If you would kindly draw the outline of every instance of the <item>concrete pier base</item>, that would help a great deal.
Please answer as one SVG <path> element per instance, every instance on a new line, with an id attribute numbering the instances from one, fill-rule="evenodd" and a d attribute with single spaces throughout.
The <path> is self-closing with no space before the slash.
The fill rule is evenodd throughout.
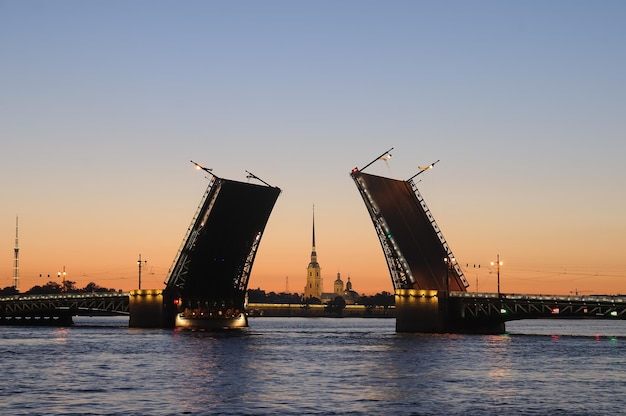
<path id="1" fill-rule="evenodd" d="M 129 323 L 129 327 L 144 328 L 170 328 L 174 326 L 172 312 L 167 310 L 165 304 L 167 297 L 164 290 L 150 289 L 148 290 L 131 290 L 129 294 L 129 310 L 130 316 Z"/>
<path id="2" fill-rule="evenodd" d="M 424 290 L 400 289 L 395 291 L 396 332 L 409 332 L 442 333 L 447 332 L 447 327 L 444 310 L 445 302 L 439 302 L 444 293 L 433 290 Z"/>
<path id="3" fill-rule="evenodd" d="M 446 333 L 500 334 L 505 332 L 505 322 L 485 320 L 476 321 L 464 319 L 455 304 L 449 300 L 448 293 L 444 291 L 428 290 L 400 289 L 395 291 L 396 332 Z"/>

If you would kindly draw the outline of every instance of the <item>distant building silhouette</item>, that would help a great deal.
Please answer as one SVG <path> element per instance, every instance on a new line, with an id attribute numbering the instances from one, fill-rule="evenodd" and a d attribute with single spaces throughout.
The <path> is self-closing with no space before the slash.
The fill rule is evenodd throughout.
<path id="1" fill-rule="evenodd" d="M 322 293 L 322 301 L 324 302 L 331 301 L 338 296 L 343 298 L 346 302 L 346 304 L 354 304 L 359 295 L 352 288 L 352 284 L 349 276 L 344 288 L 344 283 L 339 272 L 338 271 L 336 280 L 334 282 L 334 293 Z"/>
<path id="2" fill-rule="evenodd" d="M 334 283 L 334 295 L 337 296 L 343 296 L 344 292 L 344 284 L 342 280 L 341 279 L 339 271 L 337 274 L 337 278 Z"/>
<path id="3" fill-rule="evenodd" d="M 350 280 L 350 276 L 348 276 L 348 281 L 347 281 L 343 296 L 347 304 L 354 304 L 359 296 L 357 292 L 352 289 L 352 284 Z"/>

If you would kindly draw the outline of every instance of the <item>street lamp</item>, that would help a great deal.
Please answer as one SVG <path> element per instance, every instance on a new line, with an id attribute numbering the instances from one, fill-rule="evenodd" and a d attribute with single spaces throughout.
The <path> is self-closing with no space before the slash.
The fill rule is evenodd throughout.
<path id="1" fill-rule="evenodd" d="M 59 271 L 57 275 L 60 280 L 62 276 L 62 282 L 61 291 L 64 292 L 66 291 L 65 279 L 66 275 L 65 266 L 63 266 L 63 271 L 61 272 Z"/>
<path id="2" fill-rule="evenodd" d="M 142 263 L 145 264 L 148 262 L 144 260 L 143 263 L 141 259 L 141 254 L 139 254 L 139 258 L 137 262 L 138 266 L 138 289 L 141 290 L 141 277 Z"/>
<path id="3" fill-rule="evenodd" d="M 390 152 L 393 150 L 393 147 L 388 150 L 369 163 L 364 167 L 360 169 L 362 171 L 377 161 L 380 160 L 387 162 L 392 156 Z M 357 168 L 353 168 L 353 173 L 355 173 L 359 170 Z"/>
<path id="4" fill-rule="evenodd" d="M 450 269 L 454 266 L 452 266 L 456 258 L 452 257 L 446 257 L 445 256 L 444 261 L 446 264 L 446 290 L 447 294 L 449 291 L 449 275 Z"/>
<path id="5" fill-rule="evenodd" d="M 495 263 L 492 260 L 491 265 L 492 266 L 496 265 L 497 267 L 497 290 L 499 298 L 500 296 L 500 266 L 504 265 L 502 264 L 504 263 L 499 260 L 499 254 L 497 255 L 497 259 Z"/>

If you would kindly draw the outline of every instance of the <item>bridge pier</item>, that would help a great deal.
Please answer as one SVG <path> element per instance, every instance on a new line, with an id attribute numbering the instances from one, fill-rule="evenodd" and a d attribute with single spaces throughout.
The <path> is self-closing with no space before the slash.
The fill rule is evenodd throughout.
<path id="1" fill-rule="evenodd" d="M 150 290 L 131 290 L 129 294 L 129 327 L 142 328 L 174 328 L 175 311 L 169 310 L 173 308 L 167 308 L 168 303 L 168 294 L 167 290 L 148 289 Z"/>
<path id="2" fill-rule="evenodd" d="M 447 332 L 447 327 L 445 317 L 445 313 L 443 309 L 444 303 L 439 301 L 443 291 L 430 290 L 397 289 L 395 293 L 396 332 L 409 332 L 442 333 Z"/>
<path id="3" fill-rule="evenodd" d="M 398 289 L 395 293 L 396 332 L 447 333 L 500 334 L 505 332 L 504 322 L 492 319 L 468 320 L 463 317 L 457 303 L 450 302 L 447 291 L 428 290 Z"/>

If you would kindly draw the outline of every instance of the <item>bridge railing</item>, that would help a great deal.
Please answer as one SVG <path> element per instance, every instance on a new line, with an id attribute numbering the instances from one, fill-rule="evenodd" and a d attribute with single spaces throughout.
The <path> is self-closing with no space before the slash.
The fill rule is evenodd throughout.
<path id="1" fill-rule="evenodd" d="M 469 287 L 469 283 L 465 277 L 463 272 L 447 242 L 433 215 L 427 205 L 425 200 L 419 191 L 415 182 L 411 179 L 407 182 L 410 184 L 411 188 L 420 204 L 424 213 L 428 219 L 432 227 L 440 241 L 446 253 L 448 259 L 451 259 L 451 265 L 454 270 L 461 281 L 465 288 Z"/>
<path id="2" fill-rule="evenodd" d="M 603 302 L 626 303 L 626 296 L 620 295 L 589 295 L 579 296 L 557 295 L 527 294 L 511 294 L 484 292 L 455 292 L 450 292 L 450 297 L 469 298 L 501 299 L 506 300 L 518 300 L 541 301 L 566 301 L 589 302 Z"/>
<path id="3" fill-rule="evenodd" d="M 626 296 L 593 295 L 577 296 L 555 295 L 514 294 L 480 293 L 472 292 L 450 292 L 450 300 L 457 305 L 461 318 L 466 320 L 479 319 L 490 319 L 504 322 L 512 320 L 523 319 L 564 317 L 577 317 L 615 319 L 626 319 Z"/>

